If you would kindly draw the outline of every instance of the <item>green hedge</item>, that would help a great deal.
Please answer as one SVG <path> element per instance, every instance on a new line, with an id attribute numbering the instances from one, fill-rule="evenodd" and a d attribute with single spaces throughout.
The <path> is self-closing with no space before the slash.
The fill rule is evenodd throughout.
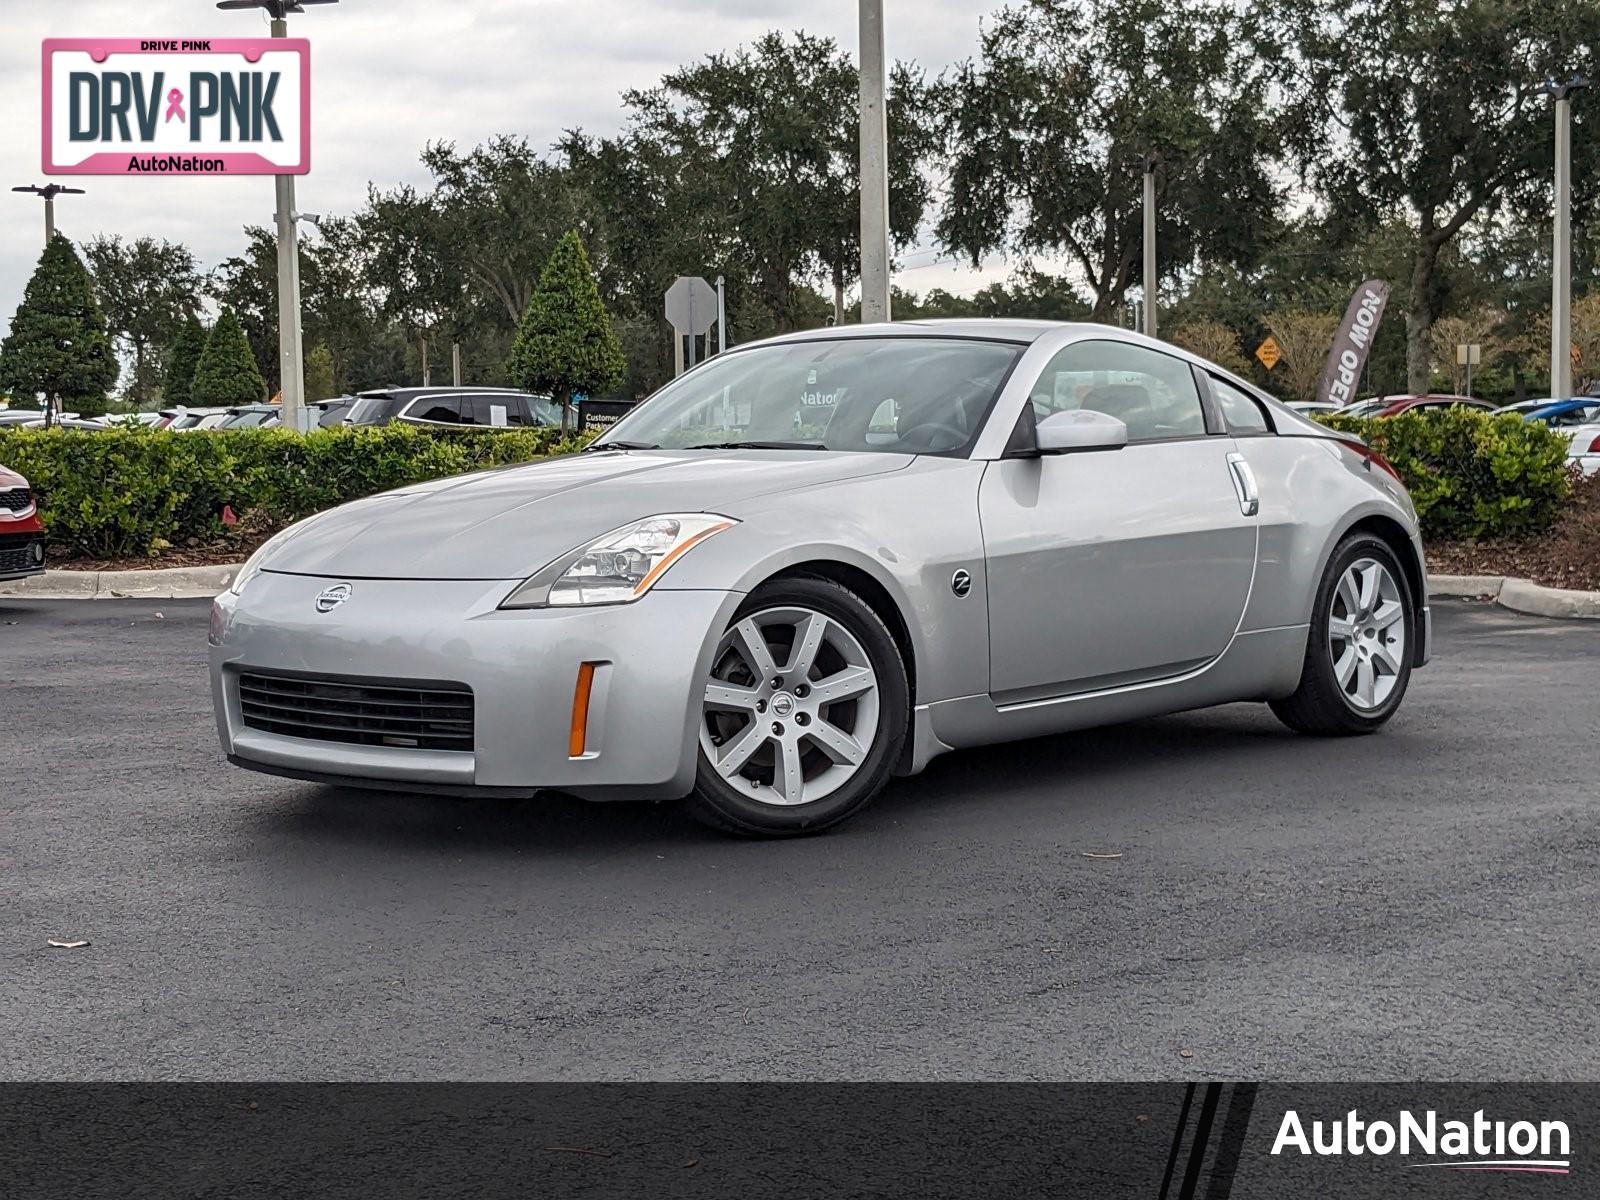
<path id="1" fill-rule="evenodd" d="M 53 429 L 0 429 L 0 463 L 26 475 L 38 495 L 42 519 L 57 552 L 74 557 L 110 559 L 153 556 L 187 538 L 219 535 L 223 506 L 231 506 L 236 516 L 274 527 L 363 496 L 425 480 L 534 459 L 577 448 L 579 441 L 560 442 L 556 430 L 436 432 L 396 423 L 385 427 L 318 430 L 300 438 L 282 429 L 174 433 L 137 427 L 100 432 Z"/>
<path id="2" fill-rule="evenodd" d="M 1540 422 L 1527 422 L 1516 414 L 1495 415 L 1465 407 L 1365 419 L 1335 416 L 1321 418 L 1329 427 L 1357 434 L 1392 463 L 1405 482 L 1418 511 L 1426 540 L 1440 541 L 1522 536 L 1543 531 L 1554 523 L 1571 488 L 1566 439 Z"/>
<path id="3" fill-rule="evenodd" d="M 348 501 L 407 484 L 574 450 L 582 443 L 546 430 L 436 432 L 396 423 L 385 427 L 319 430 L 300 438 L 282 429 L 175 433 L 134 427 L 102 432 L 0 428 L 0 462 L 26 475 L 39 495 L 42 517 L 57 553 L 101 559 L 148 557 L 188 538 L 220 534 L 222 507 L 274 527 Z M 1361 436 L 1397 468 L 1412 493 L 1428 540 L 1476 539 L 1537 533 L 1553 524 L 1570 489 L 1565 438 L 1536 422 L 1460 409 L 1373 419 L 1327 417 L 1326 424 Z"/>

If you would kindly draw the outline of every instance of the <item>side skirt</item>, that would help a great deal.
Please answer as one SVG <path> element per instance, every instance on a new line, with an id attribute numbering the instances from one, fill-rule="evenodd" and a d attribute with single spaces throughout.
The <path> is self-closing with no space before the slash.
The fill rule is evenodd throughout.
<path id="1" fill-rule="evenodd" d="M 999 705 L 988 695 L 962 697 L 922 706 L 913 721 L 914 751 L 912 760 L 918 770 L 944 750 L 1000 743 L 1238 701 L 1268 700 L 1291 694 L 1298 685 L 1309 626 L 1297 625 L 1237 634 L 1224 653 L 1206 665 L 1177 678 L 1121 686 L 1088 693 Z"/>

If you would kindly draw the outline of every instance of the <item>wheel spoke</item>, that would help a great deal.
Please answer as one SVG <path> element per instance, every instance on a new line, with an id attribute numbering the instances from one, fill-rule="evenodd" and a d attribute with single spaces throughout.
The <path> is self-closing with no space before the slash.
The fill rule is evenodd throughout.
<path id="1" fill-rule="evenodd" d="M 1401 620 L 1404 614 L 1403 606 L 1397 601 L 1390 600 L 1380 604 L 1372 614 L 1373 624 L 1380 630 L 1387 629 Z"/>
<path id="2" fill-rule="evenodd" d="M 1332 638 L 1346 642 L 1352 642 L 1356 636 L 1356 627 L 1353 617 L 1330 617 L 1329 624 L 1329 633 Z"/>
<path id="3" fill-rule="evenodd" d="M 1400 671 L 1400 662 L 1392 647 L 1379 638 L 1374 641 L 1372 648 L 1372 655 L 1374 660 L 1386 667 L 1390 674 L 1397 676 Z"/>
<path id="4" fill-rule="evenodd" d="M 1357 680 L 1355 697 L 1358 703 L 1367 708 L 1376 707 L 1376 670 L 1370 658 L 1360 658 L 1357 664 L 1356 671 Z"/>
<path id="5" fill-rule="evenodd" d="M 706 708 L 717 710 L 754 712 L 760 697 L 759 690 L 728 683 L 714 678 L 706 686 L 704 701 Z"/>
<path id="6" fill-rule="evenodd" d="M 813 613 L 796 627 L 795 639 L 789 661 L 783 674 L 793 682 L 808 679 L 829 624 L 829 619 L 819 613 Z"/>
<path id="7" fill-rule="evenodd" d="M 1353 644 L 1348 644 L 1344 652 L 1334 663 L 1335 674 L 1341 688 L 1347 691 L 1359 657 L 1356 648 Z"/>
<path id="8" fill-rule="evenodd" d="M 855 766 L 865 757 L 865 750 L 855 738 L 831 722 L 819 719 L 805 731 L 808 737 L 836 764 Z"/>
<path id="9" fill-rule="evenodd" d="M 1370 614 L 1377 604 L 1379 587 L 1382 573 L 1377 563 L 1371 563 L 1360 577 L 1359 613 L 1364 616 Z"/>
<path id="10" fill-rule="evenodd" d="M 802 772 L 800 751 L 797 739 L 785 738 L 775 740 L 779 751 L 775 765 L 774 788 L 780 792 L 785 804 L 798 804 L 803 800 L 804 780 Z"/>
<path id="11" fill-rule="evenodd" d="M 736 625 L 735 630 L 738 636 L 742 653 L 748 665 L 759 680 L 766 681 L 777 676 L 777 665 L 761 630 L 753 618 L 745 618 Z"/>
<path id="12" fill-rule="evenodd" d="M 1353 621 L 1358 614 L 1360 605 L 1356 572 L 1353 567 L 1342 575 L 1337 590 L 1338 597 L 1343 603 L 1346 617 Z"/>
<path id="13" fill-rule="evenodd" d="M 861 695 L 875 689 L 875 676 L 870 668 L 848 666 L 838 672 L 814 683 L 811 688 L 811 696 L 817 704 L 834 703 Z"/>
<path id="14" fill-rule="evenodd" d="M 737 775 L 761 746 L 768 736 L 762 722 L 752 720 L 731 742 L 722 747 L 715 764 L 719 773 L 727 779 Z"/>

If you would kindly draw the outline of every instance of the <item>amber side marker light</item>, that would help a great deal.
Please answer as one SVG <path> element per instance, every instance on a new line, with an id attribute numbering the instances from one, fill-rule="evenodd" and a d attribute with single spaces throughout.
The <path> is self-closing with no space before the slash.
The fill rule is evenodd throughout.
<path id="1" fill-rule="evenodd" d="M 588 661 L 580 664 L 577 674 L 571 717 L 569 740 L 569 758 L 581 758 L 586 752 L 587 729 L 590 701 L 596 664 Z"/>

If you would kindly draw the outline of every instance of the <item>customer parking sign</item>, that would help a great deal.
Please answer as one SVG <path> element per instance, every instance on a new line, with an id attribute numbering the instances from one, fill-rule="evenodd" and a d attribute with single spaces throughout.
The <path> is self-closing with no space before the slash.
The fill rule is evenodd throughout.
<path id="1" fill-rule="evenodd" d="M 46 174 L 186 175 L 303 174 L 310 170 L 309 105 L 309 43 L 304 39 L 46 39 L 43 44 L 43 168 Z"/>

